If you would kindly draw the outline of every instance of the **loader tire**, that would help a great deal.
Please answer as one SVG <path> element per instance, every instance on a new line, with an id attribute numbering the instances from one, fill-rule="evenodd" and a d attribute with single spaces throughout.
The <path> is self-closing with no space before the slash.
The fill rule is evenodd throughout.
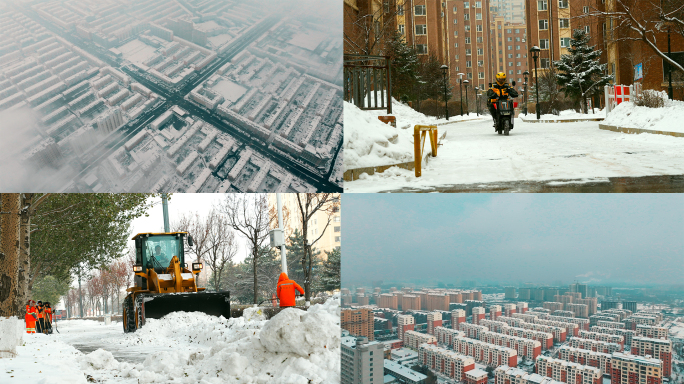
<path id="1" fill-rule="evenodd" d="M 144 305 L 143 294 L 140 294 L 135 297 L 135 308 L 136 328 L 138 329 L 143 327 L 145 323 L 145 316 L 144 314 L 145 310 Z"/>
<path id="2" fill-rule="evenodd" d="M 130 295 L 125 298 L 124 302 L 123 319 L 122 319 L 124 331 L 126 333 L 133 332 L 136 330 L 135 323 L 135 312 L 133 304 L 132 296 Z"/>

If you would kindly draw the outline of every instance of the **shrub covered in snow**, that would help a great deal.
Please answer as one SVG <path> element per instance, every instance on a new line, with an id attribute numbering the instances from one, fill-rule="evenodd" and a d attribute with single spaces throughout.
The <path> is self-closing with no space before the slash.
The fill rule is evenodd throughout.
<path id="1" fill-rule="evenodd" d="M 684 105 L 683 101 L 663 99 L 663 92 L 652 91 L 648 97 L 656 106 L 660 101 L 655 102 L 659 97 L 663 104 L 663 107 L 656 107 L 640 106 L 632 102 L 623 102 L 613 109 L 606 117 L 604 124 L 622 127 L 672 132 L 684 132 Z"/>
<path id="2" fill-rule="evenodd" d="M 643 106 L 651 108 L 661 108 L 665 106 L 665 102 L 668 98 L 667 93 L 663 91 L 658 91 L 648 89 L 650 90 L 645 90 L 634 98 L 635 105 L 639 106 Z"/>

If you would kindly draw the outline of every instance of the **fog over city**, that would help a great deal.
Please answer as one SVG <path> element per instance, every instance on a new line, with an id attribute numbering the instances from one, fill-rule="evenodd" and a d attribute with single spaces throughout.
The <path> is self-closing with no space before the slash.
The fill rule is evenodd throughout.
<path id="1" fill-rule="evenodd" d="M 407 283 L 412 281 L 458 283 L 463 281 L 546 284 L 580 282 L 592 284 L 616 283 L 635 284 L 681 284 L 684 273 L 684 198 L 680 195 L 516 195 L 451 195 L 345 194 L 345 256 L 342 261 L 342 285 L 367 284 L 376 281 Z"/>

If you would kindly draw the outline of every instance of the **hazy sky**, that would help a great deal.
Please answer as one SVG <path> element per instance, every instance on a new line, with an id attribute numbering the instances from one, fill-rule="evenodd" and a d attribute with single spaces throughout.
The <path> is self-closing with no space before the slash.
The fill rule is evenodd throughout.
<path id="1" fill-rule="evenodd" d="M 448 283 L 466 280 L 552 283 L 559 280 L 567 283 L 575 280 L 596 284 L 607 282 L 681 283 L 684 275 L 684 196 L 680 194 L 609 194 L 467 194 L 449 195 L 427 194 L 344 194 L 343 199 L 344 232 L 342 266 L 342 286 L 369 283 L 376 280 L 409 281 L 413 279 L 441 279 Z"/>

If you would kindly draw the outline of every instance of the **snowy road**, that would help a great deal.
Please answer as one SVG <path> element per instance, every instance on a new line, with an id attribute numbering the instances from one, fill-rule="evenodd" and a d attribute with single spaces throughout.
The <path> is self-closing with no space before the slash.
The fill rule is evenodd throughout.
<path id="1" fill-rule="evenodd" d="M 541 186 L 557 187 L 562 185 L 565 190 L 604 183 L 608 183 L 608 190 L 620 190 L 619 183 L 608 178 L 635 178 L 630 192 L 655 191 L 658 184 L 671 191 L 684 191 L 684 182 L 680 176 L 684 174 L 684 138 L 650 134 L 633 135 L 600 130 L 597 122 L 555 123 L 524 123 L 518 118 L 510 136 L 497 135 L 494 131 L 491 120 L 488 116 L 486 120 L 465 122 L 439 126 L 439 134 L 447 132 L 446 138 L 438 150 L 438 157 L 431 159 L 420 178 L 415 178 L 414 172 L 396 168 L 352 182 L 345 182 L 345 192 L 414 192 L 488 191 L 498 190 L 520 192 L 539 191 Z M 638 178 L 643 176 L 661 176 L 661 178 Z"/>

